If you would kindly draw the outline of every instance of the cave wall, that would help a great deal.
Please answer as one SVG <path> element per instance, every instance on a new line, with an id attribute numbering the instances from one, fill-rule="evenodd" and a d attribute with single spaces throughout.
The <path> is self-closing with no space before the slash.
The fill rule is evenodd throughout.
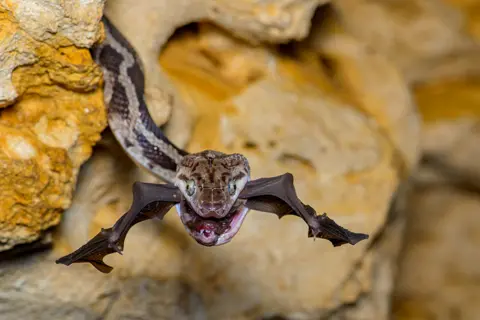
<path id="1" fill-rule="evenodd" d="M 0 115 L 0 193 L 2 200 L 0 214 L 0 312 L 5 319 L 256 319 L 278 316 L 288 319 L 409 319 L 474 319 L 477 290 L 466 282 L 475 280 L 475 213 L 478 200 L 478 168 L 475 155 L 480 107 L 478 96 L 478 7 L 475 1 L 418 0 L 400 1 L 242 1 L 73 1 L 0 1 L 1 66 Z M 104 37 L 100 18 L 105 12 L 136 48 L 146 71 L 146 97 L 152 117 L 175 143 L 191 152 L 207 149 L 243 153 L 250 161 L 253 178 L 293 172 L 297 192 L 303 200 L 349 229 L 370 234 L 370 239 L 354 246 L 334 248 L 326 241 L 308 239 L 305 223 L 291 216 L 282 219 L 251 211 L 235 239 L 225 247 L 203 248 L 187 235 L 173 209 L 163 221 L 144 222 L 131 229 L 122 255 L 107 256 L 106 262 L 116 267 L 110 275 L 100 274 L 89 265 L 57 266 L 53 260 L 79 247 L 103 227 L 110 226 L 130 206 L 133 181 L 161 182 L 134 165 L 117 145 L 107 128 L 100 69 L 92 60 L 87 49 Z"/>

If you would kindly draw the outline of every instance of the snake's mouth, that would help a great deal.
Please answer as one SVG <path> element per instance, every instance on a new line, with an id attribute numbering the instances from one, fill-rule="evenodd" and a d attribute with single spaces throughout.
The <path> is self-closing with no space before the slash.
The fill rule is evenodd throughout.
<path id="1" fill-rule="evenodd" d="M 189 204 L 184 201 L 181 203 L 177 204 L 177 211 L 186 229 L 193 238 L 199 243 L 206 246 L 214 246 L 224 244 L 231 240 L 239 230 L 248 210 L 249 209 L 241 205 L 233 208 L 230 211 L 224 218 L 204 218 L 197 214 Z"/>

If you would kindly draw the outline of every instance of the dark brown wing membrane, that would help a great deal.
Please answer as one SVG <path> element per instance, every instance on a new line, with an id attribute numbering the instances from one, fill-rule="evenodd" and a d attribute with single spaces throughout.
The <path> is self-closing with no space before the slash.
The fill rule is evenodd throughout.
<path id="1" fill-rule="evenodd" d="M 306 222 L 309 227 L 308 236 L 326 239 L 330 241 L 333 246 L 338 246 L 348 243 L 353 245 L 369 237 L 365 234 L 352 232 L 338 225 L 324 213 L 323 215 L 317 215 L 315 210 L 308 205 L 303 204 L 297 196 L 294 186 L 292 173 L 285 173 L 287 174 L 269 178 L 265 178 L 249 181 L 238 197 L 247 200 L 245 204 L 249 209 L 273 213 L 277 214 L 280 218 L 286 215 L 295 215 L 301 217 Z"/>
<path id="2" fill-rule="evenodd" d="M 103 229 L 93 238 L 84 245 L 72 253 L 58 259 L 55 263 L 60 264 L 69 265 L 73 263 L 90 262 L 96 269 L 104 273 L 109 273 L 113 268 L 103 262 L 104 256 L 116 252 L 121 254 L 126 236 L 132 226 L 142 221 L 156 217 L 163 218 L 170 208 L 181 200 L 181 193 L 173 184 L 155 184 L 136 182 L 133 186 L 133 202 L 131 207 L 111 228 Z"/>

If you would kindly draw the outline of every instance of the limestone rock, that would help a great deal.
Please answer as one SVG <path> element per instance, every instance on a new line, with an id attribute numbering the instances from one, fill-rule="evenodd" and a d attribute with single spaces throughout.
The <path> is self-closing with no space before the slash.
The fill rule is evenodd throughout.
<path id="1" fill-rule="evenodd" d="M 145 92 L 148 106 L 157 124 L 164 124 L 169 121 L 168 133 L 177 144 L 184 145 L 190 139 L 192 119 L 186 110 L 185 102 L 168 80 L 167 76 L 157 61 L 158 55 L 176 29 L 191 23 L 206 20 L 219 25 L 236 35 L 257 43 L 261 41 L 277 43 L 286 42 L 292 39 L 300 40 L 308 34 L 311 19 L 317 7 L 329 0 L 272 0 L 256 2 L 245 0 L 240 1 L 218 0 L 173 1 L 167 0 L 125 0 L 107 2 L 105 13 L 126 37 L 137 51 L 146 69 L 152 71 L 146 73 Z M 147 17 L 131 23 L 131 16 L 140 17 Z"/>
<path id="2" fill-rule="evenodd" d="M 478 237 L 480 222 L 478 213 L 480 209 L 480 169 L 478 165 L 478 143 L 480 136 L 478 121 L 472 132 L 463 135 L 462 145 L 457 145 L 444 154 L 447 166 L 441 166 L 426 164 L 416 176 L 415 190 L 405 211 L 407 220 L 404 249 L 402 251 L 396 288 L 394 292 L 393 313 L 395 319 L 419 319 L 438 318 L 477 319 L 479 311 L 478 300 L 480 296 L 480 291 L 475 283 L 479 275 Z M 433 134 L 430 139 L 438 139 Z"/>
<path id="3" fill-rule="evenodd" d="M 99 73 L 96 67 L 87 61 L 88 57 L 84 51 L 72 48 L 74 46 L 88 48 L 99 39 L 100 34 L 98 22 L 102 15 L 103 9 L 103 0 L 86 2 L 34 0 L 36 1 L 0 1 L 0 20 L 2 24 L 0 37 L 1 41 L 0 50 L 1 54 L 0 93 L 0 107 L 11 104 L 26 88 L 20 88 L 12 83 L 12 71 L 21 66 L 30 66 L 26 69 L 48 77 L 51 82 L 78 89 L 88 90 L 98 82 Z M 26 87 L 31 86 L 36 79 L 31 78 L 26 85 L 23 80 L 18 83 Z M 75 79 L 70 75 L 76 74 Z M 67 81 L 66 76 L 71 76 Z M 34 64 L 34 68 L 29 67 Z"/>
<path id="4" fill-rule="evenodd" d="M 464 119 L 474 119 L 480 117 L 480 76 L 472 77 L 444 77 L 416 86 L 413 91 L 420 111 L 428 129 L 434 129 L 436 126 L 431 125 L 439 122 L 446 123 L 455 120 L 454 122 Z M 454 137 L 457 131 L 452 129 L 451 133 Z M 431 135 L 426 135 L 425 138 L 434 137 Z"/>
<path id="5" fill-rule="evenodd" d="M 63 6 L 61 1 L 2 1 L 0 5 L 0 104 L 3 108 L 0 117 L 0 196 L 2 200 L 0 208 L 0 252 L 15 245 L 36 240 L 44 230 L 59 223 L 62 210 L 69 208 L 79 166 L 91 155 L 91 147 L 100 137 L 100 133 L 107 125 L 101 90 L 97 88 L 101 78 L 101 71 L 93 62 L 87 49 L 77 48 L 81 46 L 89 46 L 98 39 L 98 21 L 102 8 L 102 1 L 91 2 L 87 5 L 67 3 Z"/>
<path id="6" fill-rule="evenodd" d="M 467 176 L 473 180 L 480 179 L 480 171 L 479 162 L 474 160 L 479 157 L 478 139 L 480 139 L 480 129 L 478 122 L 480 115 L 480 78 L 466 77 L 468 78 L 438 79 L 437 81 L 420 85 L 415 88 L 415 95 L 421 113 L 425 122 L 422 140 L 422 148 L 429 159 L 445 170 L 449 170 L 453 174 Z"/>
<path id="7" fill-rule="evenodd" d="M 403 254 L 393 308 L 395 319 L 405 319 L 452 318 L 469 320 L 478 319 L 479 307 L 476 302 L 480 297 L 480 291 L 475 283 L 479 275 L 478 241 L 480 200 L 479 196 L 445 185 L 437 186 L 419 186 L 409 208 L 410 216 L 410 226 L 407 230 L 405 249 Z"/>
<path id="8" fill-rule="evenodd" d="M 480 290 L 474 284 L 479 275 L 478 236 L 480 223 L 478 213 L 480 209 L 480 168 L 479 164 L 480 118 L 479 78 L 470 77 L 458 78 L 442 78 L 417 86 L 414 91 L 419 108 L 424 120 L 424 127 L 421 146 L 424 153 L 423 164 L 412 178 L 412 189 L 407 206 L 403 211 L 406 221 L 403 250 L 399 258 L 399 271 L 393 297 L 392 306 L 392 319 L 477 319 L 479 312 L 477 301 L 480 295 Z"/>
<path id="9" fill-rule="evenodd" d="M 478 39 L 478 15 L 474 9 L 479 6 L 477 1 L 433 0 L 397 0 L 391 1 L 371 0 L 342 0 L 331 3 L 337 10 L 346 29 L 358 39 L 369 45 L 370 49 L 381 53 L 399 67 L 409 82 L 425 81 L 440 76 L 453 75 L 480 74 L 478 59 L 480 50 Z"/>
<path id="10" fill-rule="evenodd" d="M 329 0 L 309 0 L 303 1 L 293 0 L 271 0 L 255 3 L 248 1 L 234 1 L 217 0 L 212 2 L 208 10 L 208 18 L 212 21 L 232 32 L 234 34 L 251 41 L 266 41 L 275 43 L 284 42 L 294 39 L 300 40 L 307 36 L 310 26 L 311 19 L 317 7 L 329 2 Z"/>
<path id="11" fill-rule="evenodd" d="M 3 261 L 2 271 L 0 277 L 0 291 L 1 295 L 0 310 L 4 320 L 22 319 L 51 320 L 49 319 L 86 320 L 103 319 L 107 320 L 128 319 L 177 319 L 181 320 L 196 319 L 206 319 L 203 315 L 199 298 L 188 286 L 172 279 L 154 279 L 146 277 L 134 277 L 126 279 L 119 279 L 115 277 L 109 277 L 88 268 L 79 268 L 75 270 L 63 268 L 52 268 L 53 258 L 51 254 L 43 253 L 18 259 L 16 264 L 7 264 Z"/>
<path id="12" fill-rule="evenodd" d="M 317 319 L 369 295 L 376 299 L 375 310 L 365 308 L 367 317 L 384 316 L 394 270 L 389 263 L 381 264 L 384 253 L 397 252 L 398 243 L 379 248 L 370 246 L 383 227 L 392 197 L 402 177 L 410 172 L 418 159 L 419 121 L 407 85 L 397 67 L 381 54 L 372 54 L 363 41 L 344 31 L 337 33 L 323 26 L 311 43 L 282 47 L 284 54 L 267 46 L 258 45 L 258 41 L 281 42 L 305 37 L 315 8 L 326 1 L 274 1 L 261 3 L 248 1 L 139 1 L 109 1 L 105 12 L 138 51 L 146 70 L 146 97 L 157 124 L 169 123 L 168 132 L 175 142 L 192 152 L 210 148 L 226 152 L 242 152 L 250 159 L 254 178 L 293 172 L 298 194 L 303 200 L 349 229 L 370 234 L 371 239 L 352 246 L 332 247 L 328 241 L 307 239 L 307 226 L 297 217 L 279 219 L 273 215 L 251 212 L 235 239 L 226 246 L 211 248 L 202 247 L 189 237 L 173 209 L 162 222 L 150 221 L 135 226 L 128 234 L 123 255 L 110 255 L 105 261 L 116 268 L 110 275 L 100 274 L 88 265 L 78 264 L 68 267 L 54 264 L 54 260 L 83 244 L 102 227 L 110 226 L 130 206 L 132 181 L 155 181 L 152 177 L 136 167 L 108 136 L 82 170 L 74 201 L 64 215 L 52 252 L 6 262 L 0 275 L 6 297 L 0 311 L 12 319 L 27 318 L 32 314 L 41 319 L 118 319 L 155 319 L 161 316 L 170 319 L 254 319 L 274 315 L 300 319 Z M 20 117 L 1 114 L 6 120 L 34 117 L 30 148 L 22 148 L 24 156 L 52 145 L 63 154 L 71 169 L 63 186 L 73 186 L 78 165 L 86 159 L 90 144 L 79 144 L 80 127 L 88 129 L 91 144 L 105 123 L 101 94 L 95 90 L 100 74 L 85 50 L 67 47 L 74 62 L 46 66 L 44 70 L 57 75 L 46 79 L 82 94 L 60 89 L 73 100 L 81 96 L 92 108 L 93 119 L 78 124 L 77 102 L 55 109 L 63 115 L 43 120 L 28 113 L 38 102 L 26 105 Z M 177 37 L 166 43 L 176 29 L 188 23 L 208 19 L 229 31 L 224 32 L 207 24 L 200 24 L 198 32 Z M 21 88 L 28 78 L 18 76 L 15 87 Z M 49 94 L 45 102 L 57 101 L 58 95 Z M 231 33 L 246 38 L 249 42 L 232 37 Z M 24 67 L 35 75 L 45 73 Z M 38 113 L 47 118 L 49 113 L 42 109 Z M 26 85 L 22 98 L 32 89 Z M 46 36 L 41 41 L 57 41 Z M 380 277 L 371 275 L 381 269 Z M 75 30 L 62 26 L 57 30 Z"/>
<path id="13" fill-rule="evenodd" d="M 480 2 L 477 0 L 466 1 L 458 0 L 448 0 L 447 3 L 453 7 L 460 11 L 464 18 L 465 31 L 474 38 L 478 40 L 480 39 L 480 22 L 479 18 L 480 10 Z"/>
<path id="14" fill-rule="evenodd" d="M 314 28 L 308 40 L 311 47 L 317 51 L 339 90 L 343 92 L 362 112 L 375 118 L 377 124 L 385 133 L 385 137 L 398 155 L 396 159 L 402 169 L 401 175 L 405 176 L 416 164 L 418 160 L 418 138 L 420 134 L 420 122 L 412 96 L 406 85 L 406 80 L 397 67 L 383 55 L 370 49 L 364 42 L 354 37 L 352 33 L 348 32 L 344 24 L 335 14 L 332 13 L 314 24 Z"/>

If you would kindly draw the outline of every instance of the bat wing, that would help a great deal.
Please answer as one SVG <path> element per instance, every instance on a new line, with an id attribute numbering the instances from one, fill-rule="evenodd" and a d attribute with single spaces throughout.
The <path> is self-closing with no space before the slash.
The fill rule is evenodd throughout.
<path id="1" fill-rule="evenodd" d="M 162 218 L 168 212 L 170 208 L 181 200 L 181 193 L 173 184 L 156 184 L 136 182 L 133 186 L 133 202 L 129 210 L 121 217 L 117 221 L 111 228 L 103 229 L 93 238 L 84 245 L 75 251 L 67 255 L 56 260 L 57 264 L 69 265 L 73 263 L 89 262 L 98 270 L 104 273 L 109 273 L 113 268 L 103 262 L 104 256 L 115 252 L 122 253 L 125 238 L 130 228 L 134 225 L 142 221 L 156 217 Z"/>
<path id="2" fill-rule="evenodd" d="M 369 237 L 365 234 L 352 232 L 338 225 L 324 213 L 323 215 L 317 215 L 316 211 L 310 206 L 303 204 L 297 196 L 294 186 L 292 174 L 287 173 L 279 176 L 254 180 L 248 182 L 238 197 L 247 200 L 245 206 L 249 209 L 277 214 L 280 218 L 286 215 L 295 215 L 301 217 L 307 224 L 309 228 L 308 237 L 315 237 L 327 239 L 336 247 L 348 243 L 353 245 Z"/>

